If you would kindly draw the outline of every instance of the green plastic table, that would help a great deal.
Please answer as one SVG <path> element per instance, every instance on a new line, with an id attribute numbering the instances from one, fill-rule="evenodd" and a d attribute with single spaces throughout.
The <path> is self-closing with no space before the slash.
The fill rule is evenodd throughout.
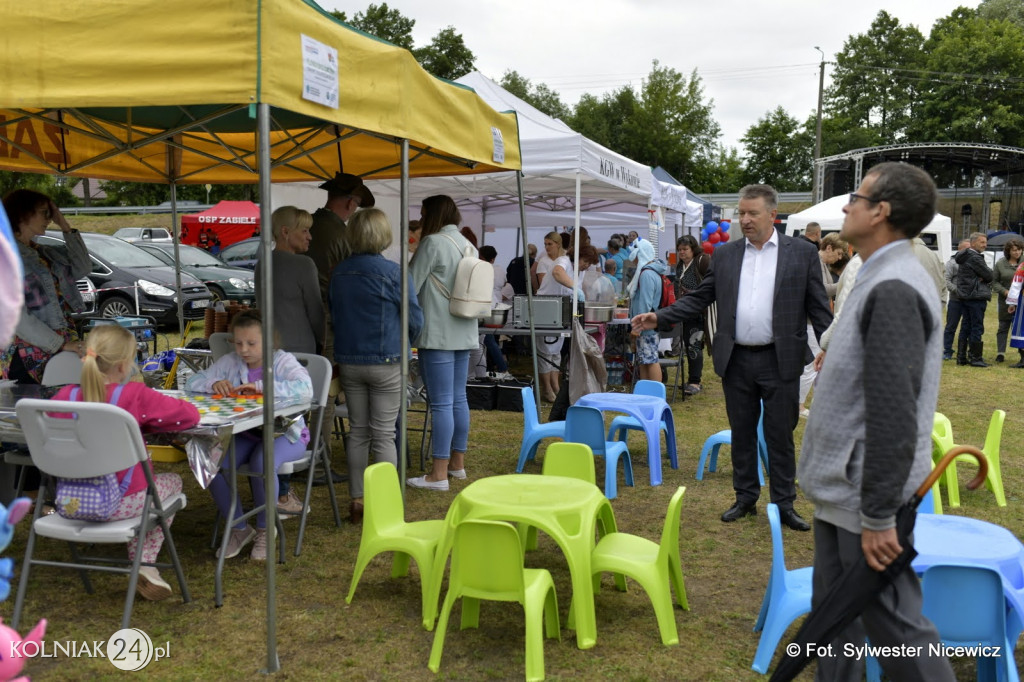
<path id="1" fill-rule="evenodd" d="M 590 556 L 595 544 L 595 532 L 598 519 L 604 526 L 605 532 L 614 532 L 616 528 L 611 504 L 597 486 L 577 479 L 555 476 L 513 474 L 484 478 L 470 484 L 453 500 L 445 519 L 445 526 L 435 559 L 429 596 L 423 618 L 424 627 L 432 631 L 436 619 L 444 570 L 453 543 L 455 527 L 464 520 L 481 519 L 523 522 L 542 530 L 558 544 L 567 560 L 571 575 L 574 616 L 578 648 L 590 649 L 596 644 L 596 621 Z"/>

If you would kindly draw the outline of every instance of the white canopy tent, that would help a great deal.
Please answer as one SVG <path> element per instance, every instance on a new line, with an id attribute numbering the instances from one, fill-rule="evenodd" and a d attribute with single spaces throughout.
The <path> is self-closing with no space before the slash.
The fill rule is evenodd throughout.
<path id="1" fill-rule="evenodd" d="M 520 148 L 523 160 L 523 187 L 527 208 L 527 227 L 538 227 L 604 223 L 635 227 L 648 224 L 648 207 L 662 207 L 667 212 L 662 218 L 664 224 L 697 227 L 701 222 L 700 204 L 687 200 L 685 187 L 655 179 L 650 167 L 631 160 L 581 135 L 560 120 L 551 117 L 509 92 L 478 72 L 473 72 L 455 81 L 472 89 L 496 111 L 516 111 L 520 126 Z M 410 185 L 410 201 L 437 194 L 447 194 L 457 200 L 465 212 L 479 212 L 483 226 L 519 227 L 519 216 L 515 173 L 479 175 L 420 178 Z M 393 180 L 367 183 L 376 196 L 384 199 L 398 195 L 399 187 Z M 603 218 L 599 213 L 632 214 L 633 217 Z M 561 213 L 558 218 L 549 213 Z"/>
<path id="2" fill-rule="evenodd" d="M 842 208 L 849 202 L 849 194 L 840 194 L 788 217 L 787 232 L 792 235 L 801 234 L 809 222 L 818 222 L 824 232 L 837 231 L 841 229 L 845 215 Z M 921 233 L 921 237 L 932 250 L 936 250 L 943 262 L 952 254 L 951 237 L 951 219 L 944 215 L 937 213 L 932 221 Z"/>

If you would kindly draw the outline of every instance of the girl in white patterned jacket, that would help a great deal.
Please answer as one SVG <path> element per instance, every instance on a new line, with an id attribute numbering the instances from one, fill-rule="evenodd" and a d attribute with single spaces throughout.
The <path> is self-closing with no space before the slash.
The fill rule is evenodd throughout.
<path id="1" fill-rule="evenodd" d="M 258 311 L 245 311 L 235 316 L 231 323 L 235 352 L 222 357 L 210 367 L 190 377 L 185 387 L 190 391 L 228 395 L 237 394 L 257 394 L 263 392 L 262 339 L 262 321 Z M 293 355 L 277 349 L 274 354 L 274 399 L 285 398 L 307 403 L 313 397 L 313 388 L 309 374 Z M 254 540 L 250 558 L 261 561 L 266 560 L 266 520 L 264 512 L 257 514 L 257 526 L 255 530 L 244 521 L 237 522 L 229 537 L 226 558 L 237 556 L 245 545 Z M 274 445 L 275 472 L 283 463 L 303 458 L 311 435 L 300 417 L 283 436 L 276 437 Z M 263 473 L 262 435 L 252 432 L 244 432 L 235 436 L 236 461 L 238 465 L 248 464 L 251 472 Z M 222 516 L 228 516 L 230 502 L 230 487 L 222 470 L 210 484 L 210 490 Z M 261 506 L 265 501 L 263 484 L 251 485 L 254 505 Z M 240 499 L 235 510 L 235 519 L 245 514 Z M 271 475 L 272 479 L 277 499 L 278 477 Z"/>

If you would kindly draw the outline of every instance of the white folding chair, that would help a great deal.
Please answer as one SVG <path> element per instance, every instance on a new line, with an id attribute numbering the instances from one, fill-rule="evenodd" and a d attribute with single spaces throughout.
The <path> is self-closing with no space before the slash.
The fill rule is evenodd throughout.
<path id="1" fill-rule="evenodd" d="M 337 527 L 341 527 L 341 519 L 330 468 L 329 451 L 321 435 L 323 420 L 321 413 L 328 407 L 330 385 L 332 370 L 330 362 L 324 357 L 316 354 L 294 353 L 295 358 L 309 371 L 313 386 L 313 402 L 310 414 L 311 434 L 310 446 L 304 459 L 284 463 L 278 470 L 278 474 L 291 474 L 308 469 L 306 489 L 300 520 L 300 526 L 294 556 L 300 555 L 310 504 L 311 496 L 317 465 L 322 465 Z"/>
<path id="2" fill-rule="evenodd" d="M 225 355 L 231 353 L 234 349 L 232 340 L 233 334 L 226 332 L 216 332 L 211 334 L 208 340 L 214 363 Z"/>
<path id="3" fill-rule="evenodd" d="M 63 351 L 54 355 L 45 365 L 41 383 L 47 386 L 56 386 L 68 384 L 79 384 L 81 380 L 82 360 L 75 352 Z"/>
<path id="4" fill-rule="evenodd" d="M 142 466 L 148 486 L 141 517 L 105 522 L 72 521 L 55 514 L 42 515 L 42 504 L 37 504 L 26 547 L 11 626 L 16 628 L 19 623 L 32 566 L 41 565 L 78 569 L 87 593 L 93 592 L 86 570 L 129 574 L 129 584 L 120 628 L 128 628 L 141 565 L 174 568 L 184 603 L 191 600 L 167 518 L 186 507 L 186 497 L 179 493 L 161 503 L 150 467 Z M 16 412 L 35 464 L 44 473 L 57 478 L 90 478 L 122 470 L 149 459 L 137 422 L 131 414 L 116 406 L 100 403 L 23 399 L 16 404 Z M 146 533 L 158 525 L 162 528 L 172 564 L 143 564 L 141 545 L 133 561 L 103 557 L 80 556 L 76 544 L 121 544 L 138 537 L 140 545 Z M 32 558 L 38 537 L 67 541 L 71 549 L 73 562 L 59 562 Z M 51 416 L 59 413 L 74 413 L 74 419 Z M 127 568 L 115 564 L 130 564 Z"/>
<path id="5" fill-rule="evenodd" d="M 79 384 L 81 380 L 82 362 L 80 357 L 75 353 L 68 351 L 63 351 L 54 355 L 45 365 L 41 383 L 45 386 L 58 386 L 68 384 Z M 27 467 L 33 466 L 33 462 L 30 456 L 22 449 L 13 449 L 3 453 L 4 463 L 19 466 L 15 497 L 20 497 L 23 493 L 28 471 Z"/>

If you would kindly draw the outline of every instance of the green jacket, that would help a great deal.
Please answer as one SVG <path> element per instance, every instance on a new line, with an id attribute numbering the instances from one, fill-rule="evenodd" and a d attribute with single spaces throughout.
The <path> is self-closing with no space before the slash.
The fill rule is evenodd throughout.
<path id="1" fill-rule="evenodd" d="M 438 278 L 449 291 L 453 288 L 458 264 L 462 257 L 466 246 L 470 244 L 459 232 L 455 225 L 446 225 L 436 234 L 423 238 L 415 253 L 410 265 L 410 273 L 424 317 L 423 327 L 414 342 L 416 349 L 453 350 L 466 350 L 478 348 L 478 320 L 455 317 L 449 313 L 449 300 L 432 281 L 431 274 Z M 459 243 L 458 251 L 447 236 Z"/>

